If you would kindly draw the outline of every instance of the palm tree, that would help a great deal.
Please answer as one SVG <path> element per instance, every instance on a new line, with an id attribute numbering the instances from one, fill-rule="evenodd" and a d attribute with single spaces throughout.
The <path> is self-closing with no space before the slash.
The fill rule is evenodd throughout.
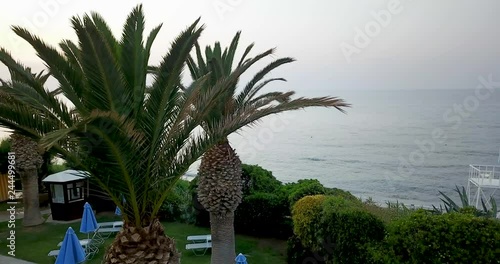
<path id="1" fill-rule="evenodd" d="M 217 131 L 216 122 L 240 117 L 244 119 L 244 125 L 251 125 L 268 115 L 315 106 L 332 107 L 343 112 L 343 108 L 349 106 L 341 99 L 334 97 L 302 98 L 292 99 L 294 92 L 270 92 L 262 94 L 259 92 L 268 84 L 275 81 L 286 81 L 282 78 L 263 79 L 273 70 L 285 64 L 293 62 L 293 58 L 280 58 L 273 61 L 259 71 L 255 75 L 244 87 L 241 91 L 237 92 L 238 79 L 247 69 L 260 60 L 273 55 L 274 49 L 268 50 L 252 58 L 247 58 L 254 45 L 252 44 L 247 47 L 235 68 L 233 69 L 234 60 L 240 36 L 240 31 L 234 37 L 229 47 L 223 50 L 217 41 L 212 49 L 211 45 L 206 47 L 204 57 L 198 44 L 196 44 L 196 59 L 188 57 L 188 65 L 191 75 L 194 80 L 202 78 L 210 73 L 210 81 L 205 83 L 204 89 L 208 89 L 231 76 L 236 76 L 235 80 L 231 83 L 231 87 L 219 100 L 202 124 L 203 128 L 210 134 Z M 234 222 L 234 213 L 242 198 L 241 162 L 235 151 L 229 143 L 227 136 L 234 131 L 230 131 L 219 141 L 203 155 L 198 172 L 198 200 L 210 214 L 210 218 L 212 238 L 212 263 L 217 264 L 231 263 L 235 257 Z"/>
<path id="2" fill-rule="evenodd" d="M 129 15 L 124 26 L 121 39 L 117 40 L 102 17 L 94 13 L 72 18 L 71 22 L 78 38 L 78 44 L 66 39 L 59 44 L 62 53 L 21 27 L 14 27 L 14 32 L 32 45 L 58 83 L 58 88 L 51 92 L 35 85 L 2 89 L 5 97 L 13 100 L 0 100 L 0 110 L 19 104 L 20 111 L 15 108 L 7 113 L 0 111 L 0 125 L 15 131 L 24 131 L 33 137 L 40 136 L 40 145 L 47 149 L 53 149 L 65 159 L 88 171 L 97 183 L 121 209 L 125 225 L 105 254 L 105 263 L 179 263 L 179 256 L 173 240 L 165 235 L 163 227 L 157 219 L 157 213 L 174 184 L 201 155 L 227 134 L 245 124 L 245 118 L 239 117 L 228 120 L 213 120 L 210 134 L 198 129 L 202 121 L 207 119 L 206 113 L 210 113 L 237 78 L 236 73 L 205 89 L 205 84 L 211 75 L 199 78 L 186 88 L 181 83 L 181 74 L 190 52 L 203 30 L 196 21 L 179 35 L 172 43 L 169 51 L 155 69 L 151 84 L 146 86 L 150 49 L 161 26 L 155 27 L 144 42 L 143 37 L 145 20 L 141 6 L 137 6 Z M 19 63 L 15 62 L 5 50 L 0 50 L 0 60 L 12 71 L 28 79 Z M 69 108 L 60 100 L 55 100 L 55 95 L 63 97 L 73 105 Z M 42 123 L 25 121 L 33 117 Z M 45 100 L 38 101 L 31 99 L 39 97 Z M 48 122 L 47 131 L 42 129 Z M 52 118 L 60 121 L 51 123 Z"/>
<path id="3" fill-rule="evenodd" d="M 31 69 L 17 63 L 16 70 L 10 70 L 11 81 L 5 81 L 0 79 L 0 113 L 1 111 L 0 121 L 9 123 L 8 118 L 18 115 L 24 116 L 19 123 L 20 125 L 27 124 L 35 125 L 36 129 L 20 129 L 14 125 L 9 127 L 15 131 L 11 136 L 12 151 L 16 153 L 16 170 L 21 179 L 23 194 L 23 207 L 24 211 L 23 226 L 34 226 L 44 223 L 40 210 L 39 203 L 39 195 L 38 172 L 42 163 L 42 152 L 37 142 L 45 132 L 49 131 L 49 128 L 60 121 L 55 120 L 47 115 L 49 111 L 39 109 L 35 110 L 24 107 L 16 101 L 12 95 L 14 94 L 27 100 L 44 100 L 40 97 L 33 97 L 28 90 L 34 89 L 38 89 L 44 85 L 49 76 L 43 72 L 36 74 L 32 73 Z M 34 111 L 38 114 L 48 116 L 43 121 L 40 118 L 32 117 Z M 2 59 L 13 61 L 9 56 Z M 48 96 L 45 90 L 40 95 Z"/>
<path id="4" fill-rule="evenodd" d="M 10 135 L 12 144 L 11 149 L 15 154 L 16 172 L 20 175 L 23 192 L 23 207 L 24 211 L 23 224 L 25 226 L 34 226 L 42 224 L 44 221 L 41 214 L 39 204 L 38 172 L 38 170 L 42 164 L 42 158 L 37 142 L 28 137 L 15 133 Z"/>

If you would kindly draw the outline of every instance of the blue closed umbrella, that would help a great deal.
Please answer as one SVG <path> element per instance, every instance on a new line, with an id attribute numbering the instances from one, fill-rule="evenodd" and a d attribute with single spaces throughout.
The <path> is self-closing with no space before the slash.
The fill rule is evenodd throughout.
<path id="1" fill-rule="evenodd" d="M 239 255 L 235 258 L 236 264 L 248 264 L 246 258 L 243 254 L 239 253 L 241 254 L 237 254 Z"/>
<path id="2" fill-rule="evenodd" d="M 98 228 L 98 224 L 92 209 L 89 203 L 87 201 L 84 206 L 84 209 L 82 218 L 81 222 L 80 231 L 82 233 L 88 233 L 93 232 Z"/>
<path id="3" fill-rule="evenodd" d="M 116 206 L 115 213 L 115 215 L 120 216 L 122 215 L 121 210 L 118 206 Z M 123 205 L 125 205 L 126 201 L 125 197 L 121 194 L 120 193 L 120 197 L 122 198 Z"/>
<path id="4" fill-rule="evenodd" d="M 121 211 L 119 207 L 117 206 L 116 205 L 115 214 L 115 215 L 120 216 L 121 216 Z"/>
<path id="5" fill-rule="evenodd" d="M 79 241 L 79 240 L 74 231 L 70 226 L 66 233 L 63 241 L 58 255 L 55 264 L 74 264 L 82 262 L 85 260 L 85 254 L 84 250 Z"/>

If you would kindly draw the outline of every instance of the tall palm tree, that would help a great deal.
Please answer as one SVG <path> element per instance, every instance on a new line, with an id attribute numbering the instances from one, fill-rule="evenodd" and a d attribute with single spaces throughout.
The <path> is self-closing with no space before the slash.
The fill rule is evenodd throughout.
<path id="1" fill-rule="evenodd" d="M 105 254 L 105 263 L 179 263 L 179 256 L 174 241 L 166 236 L 156 214 L 174 184 L 202 154 L 227 134 L 244 125 L 246 120 L 241 116 L 230 120 L 213 120 L 211 134 L 197 129 L 203 120 L 207 120 L 207 115 L 237 79 L 237 74 L 230 75 L 208 89 L 203 84 L 209 80 L 209 75 L 199 78 L 186 88 L 181 83 L 181 74 L 191 50 L 203 30 L 196 21 L 178 36 L 155 70 L 151 84 L 147 88 L 148 64 L 151 46 L 161 27 L 155 27 L 144 42 L 143 37 L 145 20 L 141 6 L 137 6 L 127 17 L 120 40 L 116 39 L 102 17 L 94 13 L 72 18 L 71 22 L 78 38 L 78 44 L 66 39 L 59 44 L 61 52 L 47 44 L 21 27 L 14 27 L 14 32 L 32 45 L 58 83 L 58 88 L 51 92 L 36 85 L 3 88 L 4 97 L 13 100 L 0 100 L 0 125 L 15 131 L 23 131 L 33 137 L 40 136 L 40 144 L 46 149 L 53 149 L 67 160 L 90 172 L 92 178 L 120 208 L 125 222 L 123 230 L 119 233 Z M 0 60 L 12 71 L 28 79 L 19 63 L 15 62 L 7 51 L 0 49 Z M 66 106 L 56 95 L 63 97 L 71 103 L 71 107 Z M 25 121 L 33 117 L 35 121 L 31 122 Z M 12 111 L 3 113 L 10 106 Z M 48 122 L 47 131 L 42 129 Z M 39 97 L 44 100 L 32 100 Z M 13 105 L 19 105 L 20 111 Z M 52 119 L 60 121 L 51 123 Z"/>
<path id="2" fill-rule="evenodd" d="M 47 115 L 50 115 L 47 110 L 27 108 L 18 103 L 10 94 L 25 98 L 26 100 L 41 101 L 45 99 L 38 97 L 32 97 L 33 93 L 27 90 L 38 89 L 44 85 L 49 76 L 43 72 L 36 74 L 32 73 L 31 69 L 17 63 L 16 70 L 10 70 L 11 81 L 0 80 L 0 113 L 1 111 L 0 121 L 9 123 L 8 118 L 14 116 L 23 117 L 18 124 L 30 124 L 37 129 L 19 129 L 15 125 L 10 127 L 16 132 L 11 135 L 12 151 L 16 153 L 16 171 L 20 175 L 23 192 L 23 207 L 24 211 L 23 226 L 34 226 L 44 223 L 40 210 L 39 199 L 38 171 L 43 162 L 41 150 L 37 142 L 41 137 L 41 135 L 49 131 L 52 126 L 60 122 Z M 43 121 L 39 118 L 32 116 L 34 112 L 40 115 L 48 116 Z M 48 96 L 45 90 L 38 96 Z M 3 58 L 11 61 L 13 62 L 12 58 Z"/>
<path id="3" fill-rule="evenodd" d="M 23 193 L 23 207 L 24 211 L 23 224 L 25 226 L 34 226 L 42 224 L 44 221 L 41 214 L 39 204 L 38 172 L 38 170 L 42 164 L 42 158 L 39 147 L 37 142 L 30 138 L 19 134 L 13 133 L 15 134 L 11 134 L 11 143 L 12 141 L 11 151 L 15 153 L 16 172 L 20 175 Z"/>
<path id="4" fill-rule="evenodd" d="M 195 80 L 202 78 L 210 73 L 210 81 L 205 83 L 204 89 L 208 89 L 231 76 L 237 76 L 235 80 L 230 83 L 230 87 L 203 121 L 202 126 L 208 134 L 217 131 L 216 122 L 240 117 L 244 119 L 244 125 L 251 125 L 268 115 L 315 106 L 332 107 L 343 112 L 343 108 L 349 106 L 343 100 L 335 97 L 299 98 L 293 99 L 294 91 L 260 93 L 263 88 L 270 83 L 276 81 L 286 81 L 282 78 L 273 78 L 265 79 L 270 72 L 282 65 L 293 62 L 293 58 L 280 58 L 273 61 L 256 73 L 254 77 L 245 85 L 241 91 L 237 92 L 238 78 L 255 63 L 274 54 L 274 49 L 270 49 L 252 58 L 247 58 L 254 45 L 247 46 L 237 65 L 233 64 L 240 36 L 240 31 L 234 37 L 229 47 L 222 50 L 220 43 L 216 42 L 214 47 L 207 46 L 203 57 L 200 46 L 196 43 L 196 59 L 190 56 L 187 61 L 191 76 Z M 212 264 L 219 264 L 231 263 L 235 257 L 234 220 L 234 212 L 241 201 L 242 197 L 241 161 L 226 137 L 234 131 L 228 131 L 220 141 L 203 155 L 198 172 L 198 199 L 210 215 L 212 239 Z"/>

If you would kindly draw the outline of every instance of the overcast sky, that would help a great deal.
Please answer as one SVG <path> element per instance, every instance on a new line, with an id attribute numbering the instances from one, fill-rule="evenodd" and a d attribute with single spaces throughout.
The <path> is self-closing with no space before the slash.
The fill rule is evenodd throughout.
<path id="1" fill-rule="evenodd" d="M 327 91 L 334 96 L 336 90 L 387 89 L 471 89 L 477 86 L 477 76 L 491 74 L 500 78 L 500 0 L 467 1 L 463 0 L 418 1 L 404 0 L 373 0 L 369 1 L 333 0 L 300 1 L 294 0 L 194 0 L 162 1 L 46 0 L 34 1 L 22 0 L 3 3 L 0 21 L 0 45 L 13 53 L 15 57 L 36 70 L 41 70 L 43 65 L 29 46 L 11 32 L 10 25 L 22 25 L 38 35 L 47 42 L 55 45 L 63 38 L 75 38 L 69 22 L 71 16 L 95 11 L 104 16 L 118 37 L 127 14 L 139 3 L 143 3 L 147 21 L 146 25 L 148 29 L 159 24 L 164 24 L 153 48 L 151 63 L 156 64 L 168 48 L 169 44 L 178 33 L 200 16 L 206 27 L 201 40 L 201 45 L 212 44 L 216 39 L 227 45 L 237 30 L 242 30 L 241 49 L 252 42 L 256 43 L 255 51 L 263 51 L 268 48 L 277 47 L 277 56 L 294 56 L 298 61 L 279 70 L 274 74 L 288 79 L 287 88 L 302 91 L 310 89 Z M 9 78 L 5 67 L 0 66 L 0 78 Z"/>

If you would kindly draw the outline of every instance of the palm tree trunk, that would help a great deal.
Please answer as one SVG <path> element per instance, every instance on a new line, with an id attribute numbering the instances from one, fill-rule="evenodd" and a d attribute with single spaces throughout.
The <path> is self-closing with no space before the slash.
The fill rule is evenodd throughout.
<path id="1" fill-rule="evenodd" d="M 234 224 L 234 211 L 221 216 L 210 212 L 211 231 L 212 241 L 212 247 L 211 264 L 227 264 L 234 263 L 235 259 L 235 247 Z"/>
<path id="2" fill-rule="evenodd" d="M 156 218 L 150 226 L 142 228 L 143 227 L 132 227 L 126 222 L 123 229 L 116 237 L 105 254 L 105 257 L 103 263 L 110 264 L 180 264 L 180 255 L 176 249 L 174 240 L 166 236 L 162 225 Z"/>
<path id="3" fill-rule="evenodd" d="M 227 140 L 225 140 L 207 151 L 202 158 L 198 173 L 198 199 L 203 206 L 210 213 L 210 217 L 212 241 L 212 264 L 225 264 L 234 263 L 235 259 L 234 215 L 237 206 L 241 203 L 242 195 L 241 161 L 236 153 Z"/>
<path id="4" fill-rule="evenodd" d="M 38 174 L 36 168 L 31 169 L 20 170 L 19 172 L 22 184 L 23 192 L 23 205 L 24 209 L 23 226 L 34 226 L 42 224 L 44 221 L 40 211 L 39 202 Z"/>

